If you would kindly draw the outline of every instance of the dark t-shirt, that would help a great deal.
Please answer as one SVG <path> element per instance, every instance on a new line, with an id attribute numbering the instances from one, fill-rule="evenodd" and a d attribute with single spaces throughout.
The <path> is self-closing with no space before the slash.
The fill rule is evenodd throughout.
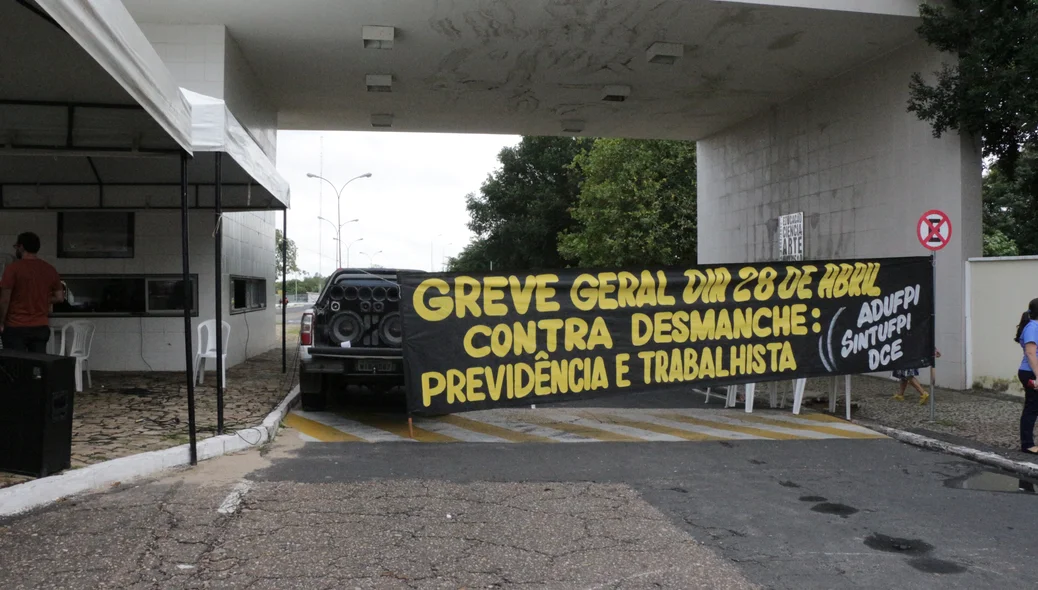
<path id="1" fill-rule="evenodd" d="M 48 326 L 51 294 L 63 288 L 59 274 L 53 266 L 41 259 L 22 259 L 7 265 L 0 281 L 0 289 L 11 289 L 12 293 L 6 318 L 0 318 L 7 328 Z"/>

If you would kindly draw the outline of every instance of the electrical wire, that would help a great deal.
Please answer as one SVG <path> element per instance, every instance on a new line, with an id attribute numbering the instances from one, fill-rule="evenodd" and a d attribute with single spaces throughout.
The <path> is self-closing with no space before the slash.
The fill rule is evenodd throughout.
<path id="1" fill-rule="evenodd" d="M 281 378 L 279 390 L 283 391 L 287 391 L 287 385 L 294 382 L 298 367 L 298 363 L 300 352 L 299 346 L 296 346 L 294 356 L 292 360 L 292 369 Z M 262 439 L 262 435 L 254 442 L 247 439 L 241 432 L 252 429 L 257 427 L 244 424 L 245 423 L 237 424 L 232 423 L 229 427 L 225 423 L 225 430 L 234 430 L 234 434 L 253 447 L 258 446 Z M 203 424 L 196 427 L 196 431 L 201 432 L 207 432 L 211 431 L 215 434 L 217 429 L 215 425 Z"/>
<path id="2" fill-rule="evenodd" d="M 246 337 L 244 354 L 246 363 L 249 359 L 248 351 L 248 347 L 251 334 L 251 329 L 249 325 L 248 318 L 249 311 L 247 311 L 242 314 L 243 315 L 246 327 Z"/>
<path id="3" fill-rule="evenodd" d="M 143 345 L 145 337 L 143 327 L 143 317 L 139 317 L 140 341 L 140 356 L 145 365 L 148 367 L 149 371 L 154 372 L 154 369 L 146 359 L 144 355 L 144 345 Z"/>

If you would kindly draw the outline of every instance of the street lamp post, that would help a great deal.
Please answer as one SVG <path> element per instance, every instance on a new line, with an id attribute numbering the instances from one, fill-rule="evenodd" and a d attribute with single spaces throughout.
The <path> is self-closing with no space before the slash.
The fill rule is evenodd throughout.
<path id="1" fill-rule="evenodd" d="M 319 216 L 318 219 L 327 222 L 332 225 L 335 230 L 336 237 L 332 239 L 341 243 L 341 231 L 342 227 L 350 223 L 356 222 L 360 219 L 352 219 L 336 227 L 336 225 L 327 219 Z M 342 267 L 341 262 L 341 249 L 337 249 L 338 255 L 336 259 L 336 265 L 339 269 Z"/>
<path id="2" fill-rule="evenodd" d="M 445 271 L 446 269 L 447 252 L 449 247 L 454 243 L 449 241 L 443 248 L 442 254 L 441 267 L 441 271 Z"/>
<path id="3" fill-rule="evenodd" d="M 350 248 L 356 243 L 360 241 L 363 241 L 363 238 L 359 238 L 351 242 L 347 247 L 347 262 L 346 266 L 349 267 L 350 265 L 349 259 L 350 253 Z M 341 241 L 340 243 L 340 249 L 341 247 Z"/>
<path id="4" fill-rule="evenodd" d="M 441 237 L 445 234 L 441 233 L 436 236 L 431 240 L 430 247 L 430 272 L 435 272 L 434 255 L 434 248 L 435 240 L 440 237 Z"/>
<path id="5" fill-rule="evenodd" d="M 336 224 L 339 230 L 338 235 L 338 258 L 341 267 L 341 228 L 344 224 L 341 223 L 341 195 L 346 186 L 355 180 L 362 178 L 369 178 L 373 175 L 369 172 L 350 179 L 340 188 L 336 189 L 334 184 L 322 176 L 311 173 L 307 173 L 307 177 L 319 179 L 329 184 L 336 191 L 337 199 L 337 220 Z"/>
<path id="6" fill-rule="evenodd" d="M 369 254 L 365 252 L 364 252 L 359 253 L 366 256 L 369 258 L 369 267 L 374 267 L 373 261 L 373 257 L 383 252 L 384 251 L 380 250 L 379 251 L 372 254 Z"/>
<path id="7" fill-rule="evenodd" d="M 333 241 L 337 241 L 339 232 L 334 223 L 327 219 L 321 216 L 318 216 L 318 220 L 328 222 L 333 228 L 334 232 L 332 237 Z M 336 255 L 335 264 L 338 269 L 340 266 L 339 261 Z"/>

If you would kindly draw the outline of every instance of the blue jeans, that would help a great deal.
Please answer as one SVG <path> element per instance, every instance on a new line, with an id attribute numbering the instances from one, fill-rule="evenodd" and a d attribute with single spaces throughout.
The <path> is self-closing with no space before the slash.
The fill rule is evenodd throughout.
<path id="1" fill-rule="evenodd" d="M 1021 449 L 1026 450 L 1035 446 L 1034 435 L 1034 429 L 1035 425 L 1038 420 L 1038 391 L 1027 386 L 1028 381 L 1035 379 L 1035 374 L 1030 371 L 1026 371 L 1020 370 L 1018 376 L 1025 390 L 1025 402 L 1020 421 L 1020 429 Z"/>

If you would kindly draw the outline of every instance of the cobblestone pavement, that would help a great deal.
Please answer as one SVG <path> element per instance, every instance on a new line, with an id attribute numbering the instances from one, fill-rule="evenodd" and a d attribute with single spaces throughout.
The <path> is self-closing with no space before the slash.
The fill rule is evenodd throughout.
<path id="1" fill-rule="evenodd" d="M 899 387 L 897 382 L 873 377 L 855 376 L 852 381 L 852 404 L 857 404 L 852 417 L 869 420 L 891 427 L 906 430 L 924 430 L 964 438 L 994 447 L 1015 451 L 1019 449 L 1019 422 L 1023 399 L 1011 395 L 977 390 L 957 391 L 935 388 L 935 422 L 930 422 L 929 404 L 920 407 L 918 393 L 910 387 L 905 394 L 905 401 L 894 401 L 893 396 Z M 809 382 L 805 399 L 817 396 L 828 399 L 829 379 L 817 379 Z M 840 378 L 837 416 L 843 416 L 843 382 Z"/>
<path id="2" fill-rule="evenodd" d="M 92 386 L 75 395 L 71 465 L 75 468 L 138 453 L 163 449 L 185 444 L 189 441 L 187 401 L 187 388 L 184 373 L 158 372 L 92 372 Z M 253 426 L 260 423 L 283 399 L 296 382 L 294 345 L 289 342 L 288 374 L 281 373 L 281 346 L 228 369 L 224 399 L 226 432 Z M 202 385 L 195 386 L 197 436 L 201 440 L 216 435 L 217 415 L 215 372 L 207 371 Z M 25 481 L 30 478 L 0 472 L 0 488 Z"/>

